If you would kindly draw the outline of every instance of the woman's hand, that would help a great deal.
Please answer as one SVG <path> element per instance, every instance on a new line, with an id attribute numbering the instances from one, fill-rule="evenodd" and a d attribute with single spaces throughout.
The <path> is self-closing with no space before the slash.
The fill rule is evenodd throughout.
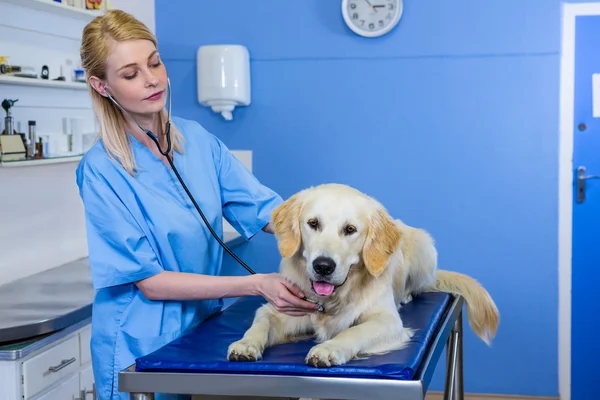
<path id="1" fill-rule="evenodd" d="M 262 229 L 263 231 L 267 233 L 273 234 L 275 233 L 271 222 L 267 223 Z"/>
<path id="2" fill-rule="evenodd" d="M 303 316 L 318 310 L 319 305 L 302 299 L 306 296 L 293 284 L 286 280 L 280 275 L 276 273 L 270 274 L 263 274 L 257 275 L 259 279 L 257 287 L 258 293 L 267 300 L 279 311 L 292 316 Z"/>

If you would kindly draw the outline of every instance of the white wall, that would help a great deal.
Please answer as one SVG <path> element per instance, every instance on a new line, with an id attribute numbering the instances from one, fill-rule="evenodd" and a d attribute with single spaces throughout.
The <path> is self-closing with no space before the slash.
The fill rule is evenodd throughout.
<path id="1" fill-rule="evenodd" d="M 87 255 L 82 207 L 78 196 L 74 173 L 77 162 L 63 164 L 8 168 L 0 166 L 0 263 L 0 284 L 14 280 Z M 10 1 L 0 0 L 0 55 L 9 56 L 9 63 L 17 65 L 31 65 L 39 75 L 43 64 L 48 65 L 51 79 L 58 77 L 62 64 L 64 76 L 68 74 L 69 67 L 79 67 L 79 48 L 81 32 L 87 20 L 19 6 Z M 38 134 L 66 139 L 62 132 L 62 117 L 84 117 L 84 132 L 97 131 L 87 91 L 61 88 L 9 85 L 0 82 L 0 101 L 6 98 L 18 100 L 13 109 L 16 127 L 21 127 L 20 131 L 27 132 L 27 120 L 36 120 Z M 4 128 L 4 110 L 0 109 L 1 115 L 0 125 Z"/>
<path id="2" fill-rule="evenodd" d="M 0 166 L 0 285 L 88 255 L 83 212 L 75 180 L 76 161 L 71 163 L 8 168 Z M 61 64 L 66 75 L 68 62 L 74 67 L 79 67 L 79 49 L 81 33 L 88 20 L 22 7 L 14 1 L 0 0 L 0 55 L 9 56 L 9 62 L 18 65 L 31 65 L 39 75 L 43 64 L 49 65 L 51 80 L 59 75 Z M 0 101 L 6 98 L 19 99 L 13 110 L 16 127 L 21 126 L 21 131 L 27 131 L 28 119 L 37 120 L 37 134 L 62 137 L 62 117 L 84 117 L 84 132 L 97 132 L 88 91 L 59 88 L 9 85 L 0 83 Z M 145 0 L 113 0 L 111 5 L 132 13 L 154 30 L 154 2 Z M 4 110 L 0 109 L 0 128 L 4 128 Z"/>
<path id="3" fill-rule="evenodd" d="M 155 9 L 154 0 L 110 0 L 108 4 L 114 8 L 118 8 L 131 14 L 145 24 L 151 31 L 155 33 Z"/>

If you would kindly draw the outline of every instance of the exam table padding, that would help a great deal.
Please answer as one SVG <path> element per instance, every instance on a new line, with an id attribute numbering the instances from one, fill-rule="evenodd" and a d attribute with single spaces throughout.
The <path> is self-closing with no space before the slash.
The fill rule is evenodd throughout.
<path id="1" fill-rule="evenodd" d="M 389 353 L 360 360 L 354 360 L 344 365 L 327 368 L 316 368 L 305 364 L 304 358 L 315 342 L 311 340 L 278 345 L 267 349 L 260 360 L 256 362 L 231 362 L 226 359 L 227 349 L 231 343 L 241 338 L 252 322 L 256 309 L 266 301 L 260 297 L 240 298 L 226 309 L 204 321 L 188 333 L 150 354 L 136 360 L 136 371 L 165 372 L 255 374 L 345 377 L 411 380 L 419 367 L 447 311 L 452 299 L 450 294 L 443 293 L 424 293 L 414 298 L 412 302 L 399 309 L 405 326 L 418 329 L 407 348 Z"/>

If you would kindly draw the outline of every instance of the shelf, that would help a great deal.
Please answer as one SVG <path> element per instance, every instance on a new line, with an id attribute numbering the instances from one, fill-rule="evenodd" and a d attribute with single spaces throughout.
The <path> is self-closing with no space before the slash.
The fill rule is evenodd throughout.
<path id="1" fill-rule="evenodd" d="M 69 155 L 59 156 L 37 159 L 18 160 L 12 161 L 4 161 L 0 162 L 0 166 L 4 168 L 13 167 L 18 167 L 31 166 L 53 164 L 66 163 L 77 162 L 82 159 L 83 155 L 79 154 L 75 155 Z"/>
<path id="2" fill-rule="evenodd" d="M 85 83 L 62 81 L 47 80 L 39 78 L 29 78 L 19 77 L 4 75 L 0 75 L 0 84 L 31 86 L 45 87 L 60 88 L 82 90 L 87 90 L 87 86 Z M 7 1 L 5 0 L 0 0 L 1 1 Z"/>
<path id="3" fill-rule="evenodd" d="M 104 10 L 89 10 L 75 7 L 49 0 L 0 0 L 0 3 L 12 3 L 26 8 L 49 12 L 58 15 L 90 21 L 95 17 L 102 14 Z"/>

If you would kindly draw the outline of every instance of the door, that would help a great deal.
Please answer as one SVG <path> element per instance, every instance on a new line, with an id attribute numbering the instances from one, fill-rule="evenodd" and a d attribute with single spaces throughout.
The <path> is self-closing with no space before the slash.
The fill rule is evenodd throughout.
<path id="1" fill-rule="evenodd" d="M 600 398 L 599 380 L 600 366 L 600 340 L 599 336 L 600 320 L 600 111 L 594 116 L 594 104 L 600 110 L 600 74 L 597 78 L 597 90 L 592 89 L 594 74 L 600 73 L 600 16 L 576 16 L 575 33 L 574 135 L 573 160 L 574 177 L 572 255 L 571 391 L 571 400 L 587 400 Z"/>

